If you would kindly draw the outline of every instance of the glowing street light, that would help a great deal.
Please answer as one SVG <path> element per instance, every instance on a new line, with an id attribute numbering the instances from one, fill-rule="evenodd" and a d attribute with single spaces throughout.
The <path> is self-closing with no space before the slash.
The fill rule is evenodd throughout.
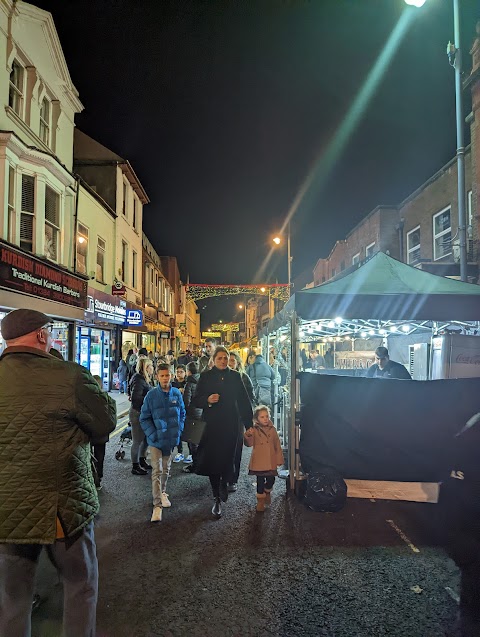
<path id="1" fill-rule="evenodd" d="M 291 264 L 292 260 L 291 253 L 290 230 L 290 223 L 288 223 L 287 230 L 287 253 L 288 275 L 288 285 L 289 295 L 291 295 Z M 282 238 L 278 235 L 273 238 L 273 243 L 278 246 L 282 243 Z"/>
<path id="2" fill-rule="evenodd" d="M 457 160 L 457 189 L 458 211 L 458 236 L 460 259 L 460 275 L 461 281 L 468 282 L 467 271 L 467 251 L 465 177 L 464 117 L 463 108 L 462 65 L 459 0 L 453 0 L 454 36 L 454 42 L 447 45 L 447 52 L 449 63 L 455 70 L 456 130 L 457 148 L 456 154 Z M 419 8 L 425 4 L 426 0 L 404 0 L 407 5 Z"/>

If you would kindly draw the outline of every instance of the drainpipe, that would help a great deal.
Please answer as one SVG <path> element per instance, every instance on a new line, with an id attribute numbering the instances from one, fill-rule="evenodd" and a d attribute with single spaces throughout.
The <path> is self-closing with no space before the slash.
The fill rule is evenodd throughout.
<path id="1" fill-rule="evenodd" d="M 75 200 L 74 223 L 74 233 L 73 244 L 74 248 L 73 257 L 73 270 L 76 274 L 77 270 L 77 242 L 78 220 L 78 207 L 80 187 L 80 179 L 77 174 L 74 176 L 76 183 L 76 196 Z"/>
<path id="2" fill-rule="evenodd" d="M 399 223 L 396 225 L 396 229 L 398 234 L 399 252 L 401 262 L 406 262 L 405 256 L 404 253 L 404 235 L 403 233 L 405 222 L 404 218 L 401 218 Z"/>

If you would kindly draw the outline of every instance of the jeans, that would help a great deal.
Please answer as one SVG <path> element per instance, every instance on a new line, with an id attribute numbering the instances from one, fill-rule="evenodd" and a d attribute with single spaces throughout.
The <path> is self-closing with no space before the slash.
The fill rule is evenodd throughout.
<path id="1" fill-rule="evenodd" d="M 53 544 L 45 546 L 50 560 L 57 570 L 63 582 L 64 596 L 63 621 L 63 629 L 65 637 L 95 637 L 96 611 L 98 592 L 98 568 L 93 521 L 82 530 L 80 536 L 74 541 L 57 541 Z M 36 570 L 40 554 L 44 545 L 36 544 L 0 544 L 0 637 L 31 637 L 31 614 Z"/>
<path id="2" fill-rule="evenodd" d="M 161 498 L 161 493 L 166 492 L 166 488 L 172 461 L 172 452 L 168 455 L 164 455 L 160 449 L 150 446 L 150 460 L 152 467 L 151 480 L 152 478 L 152 487 L 153 507 L 162 507 Z"/>
<path id="3" fill-rule="evenodd" d="M 120 392 L 123 393 L 127 393 L 127 380 L 123 380 L 125 381 L 120 381 Z"/>
<path id="4" fill-rule="evenodd" d="M 145 435 L 141 427 L 139 417 L 140 419 L 140 412 L 130 406 L 129 416 L 132 433 L 131 460 L 133 464 L 139 463 L 139 457 L 145 457 L 148 445 L 147 444 Z"/>
<path id="5" fill-rule="evenodd" d="M 264 494 L 265 489 L 270 490 L 272 489 L 275 481 L 275 476 L 257 476 L 257 494 Z"/>

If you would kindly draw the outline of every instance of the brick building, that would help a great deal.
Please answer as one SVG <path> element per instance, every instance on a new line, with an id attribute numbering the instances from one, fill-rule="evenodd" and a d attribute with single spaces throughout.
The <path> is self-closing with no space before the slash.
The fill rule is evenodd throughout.
<path id="1" fill-rule="evenodd" d="M 457 188 L 457 163 L 454 157 L 426 182 L 399 204 L 392 206 L 379 206 L 371 212 L 343 239 L 336 242 L 328 257 L 319 259 L 313 271 L 314 284 L 318 285 L 354 269 L 375 253 L 381 251 L 416 267 L 442 276 L 459 277 L 458 205 Z M 467 119 L 471 130 L 471 146 L 467 147 L 465 157 L 467 236 L 467 274 L 470 282 L 479 282 L 479 223 L 480 203 L 478 195 L 478 186 L 480 182 L 480 22 L 471 52 L 472 58 L 472 70 L 464 85 L 464 89 L 472 93 L 472 111 Z"/>

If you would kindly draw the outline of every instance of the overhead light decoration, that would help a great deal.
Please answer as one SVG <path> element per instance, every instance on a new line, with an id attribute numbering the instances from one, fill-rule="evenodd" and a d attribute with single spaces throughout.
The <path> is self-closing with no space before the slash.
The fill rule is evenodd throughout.
<path id="1" fill-rule="evenodd" d="M 386 330 L 384 329 L 380 329 L 379 332 L 379 334 L 383 336 L 387 334 Z"/>
<path id="2" fill-rule="evenodd" d="M 367 333 L 365 332 L 361 332 L 361 336 L 364 340 L 367 336 Z"/>
<path id="3" fill-rule="evenodd" d="M 343 318 L 339 317 L 336 317 L 334 320 L 334 322 L 338 325 L 342 323 L 343 322 Z"/>
<path id="4" fill-rule="evenodd" d="M 368 334 L 371 336 L 374 336 L 375 335 L 375 331 L 373 330 L 369 330 Z"/>
<path id="5" fill-rule="evenodd" d="M 390 331 L 393 332 L 393 333 L 398 331 L 398 330 L 397 326 L 393 325 L 390 327 Z"/>
<path id="6" fill-rule="evenodd" d="M 335 327 L 335 323 L 334 321 L 330 321 L 328 324 L 328 328 L 333 329 Z"/>
<path id="7" fill-rule="evenodd" d="M 410 325 L 406 324 L 403 324 L 401 328 L 403 332 L 407 333 L 408 332 L 409 332 L 411 328 Z"/>

